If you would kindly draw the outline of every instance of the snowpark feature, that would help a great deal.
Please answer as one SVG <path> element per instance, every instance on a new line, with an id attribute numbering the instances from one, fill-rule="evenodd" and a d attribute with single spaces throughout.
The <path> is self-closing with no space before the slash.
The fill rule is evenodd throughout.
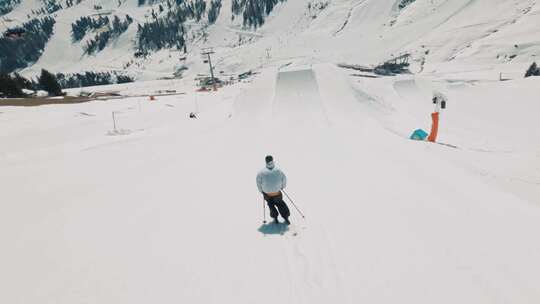
<path id="1" fill-rule="evenodd" d="M 323 108 L 318 86 L 314 73 L 310 68 L 305 70 L 279 72 L 278 75 L 276 93 L 273 103 L 273 117 L 279 120 L 286 120 L 278 123 L 295 122 L 304 122 L 308 121 L 317 122 L 323 122 L 327 119 Z"/>

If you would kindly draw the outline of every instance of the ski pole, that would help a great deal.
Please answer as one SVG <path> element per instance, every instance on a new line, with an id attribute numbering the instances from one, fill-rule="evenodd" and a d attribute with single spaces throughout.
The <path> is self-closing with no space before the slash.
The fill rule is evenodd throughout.
<path id="1" fill-rule="evenodd" d="M 263 224 L 266 224 L 267 223 L 266 219 L 265 204 L 264 196 L 263 199 Z"/>
<path id="2" fill-rule="evenodd" d="M 290 197 L 285 190 L 282 190 L 286 196 L 291 202 L 295 208 L 299 213 L 302 217 L 303 218 L 305 219 L 305 216 L 304 215 L 294 202 Z"/>

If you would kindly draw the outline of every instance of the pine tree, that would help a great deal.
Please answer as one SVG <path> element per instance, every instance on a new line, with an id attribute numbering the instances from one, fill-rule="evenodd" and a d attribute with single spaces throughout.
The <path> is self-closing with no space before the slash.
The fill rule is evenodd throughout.
<path id="1" fill-rule="evenodd" d="M 0 93 L 1 93 L 8 97 L 19 97 L 24 96 L 24 95 L 21 89 L 17 84 L 17 83 L 9 74 L 1 73 L 0 76 Z"/>
<path id="2" fill-rule="evenodd" d="M 208 21 L 210 24 L 215 23 L 219 15 L 220 10 L 222 5 L 221 2 L 221 0 L 212 0 L 210 3 L 210 8 L 208 11 Z"/>
<path id="3" fill-rule="evenodd" d="M 526 78 L 533 76 L 540 76 L 540 70 L 537 65 L 536 62 L 532 62 L 534 63 L 530 66 L 525 75 L 525 79 Z"/>
<path id="4" fill-rule="evenodd" d="M 14 7 L 20 4 L 21 0 L 4 0 L 0 1 L 0 16 L 4 15 L 12 11 Z"/>
<path id="5" fill-rule="evenodd" d="M 55 22 L 54 18 L 48 17 L 40 19 L 33 19 L 22 24 L 20 28 L 24 29 L 24 34 L 21 38 L 14 40 L 0 36 L 0 72 L 7 73 L 13 72 L 16 69 L 25 67 L 38 60 L 41 55 L 46 43 L 52 35 Z"/>
<path id="6" fill-rule="evenodd" d="M 15 72 L 12 78 L 15 82 L 18 88 L 23 89 L 31 89 L 32 87 L 32 82 L 27 79 L 23 77 L 19 74 Z"/>
<path id="7" fill-rule="evenodd" d="M 39 81 L 39 85 L 41 88 L 49 93 L 49 95 L 55 96 L 59 96 L 63 95 L 60 85 L 57 80 L 56 76 L 44 69 L 42 69 L 41 74 L 38 81 Z"/>

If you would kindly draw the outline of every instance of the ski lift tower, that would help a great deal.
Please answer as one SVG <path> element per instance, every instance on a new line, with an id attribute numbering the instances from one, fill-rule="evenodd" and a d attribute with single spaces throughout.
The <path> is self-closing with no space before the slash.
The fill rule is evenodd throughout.
<path id="1" fill-rule="evenodd" d="M 211 60 L 211 54 L 213 54 L 215 53 L 212 48 L 203 48 L 201 54 L 202 58 L 204 61 L 204 63 L 208 63 L 209 65 L 211 76 L 213 87 L 214 91 L 217 91 L 217 87 L 216 80 L 214 76 L 213 68 Z"/>

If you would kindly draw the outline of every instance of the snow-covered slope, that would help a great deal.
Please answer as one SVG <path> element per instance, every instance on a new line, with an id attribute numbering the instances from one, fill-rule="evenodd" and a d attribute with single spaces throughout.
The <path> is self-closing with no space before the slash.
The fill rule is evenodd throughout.
<path id="1" fill-rule="evenodd" d="M 432 80 L 410 77 L 358 81 L 329 63 L 286 69 L 264 68 L 253 83 L 241 83 L 214 93 L 195 93 L 189 82 L 143 82 L 115 87 L 128 93 L 164 87 L 185 91 L 186 95 L 160 97 L 154 102 L 142 97 L 68 105 L 0 109 L 0 157 L 2 194 L 0 218 L 2 303 L 54 302 L 137 303 L 159 302 L 204 303 L 430 303 L 535 303 L 539 301 L 540 245 L 535 240 L 539 226 L 540 134 L 533 118 L 539 108 L 530 89 L 538 85 L 537 79 L 449 87 L 452 104 L 443 115 L 440 141 L 458 145 L 459 149 L 408 140 L 407 135 L 416 127 L 428 128 L 431 106 L 427 89 L 438 86 Z M 293 227 L 282 236 L 273 224 L 263 225 L 262 199 L 255 186 L 255 173 L 264 165 L 264 156 L 271 153 L 289 178 L 287 192 L 307 216 L 304 221 L 291 204 Z M 114 135 L 111 112 L 115 112 L 116 126 L 124 135 Z M 187 118 L 190 111 L 198 111 L 198 119 Z M 507 96 L 516 97 L 511 107 Z M 517 109 L 530 109 L 529 115 Z"/>

